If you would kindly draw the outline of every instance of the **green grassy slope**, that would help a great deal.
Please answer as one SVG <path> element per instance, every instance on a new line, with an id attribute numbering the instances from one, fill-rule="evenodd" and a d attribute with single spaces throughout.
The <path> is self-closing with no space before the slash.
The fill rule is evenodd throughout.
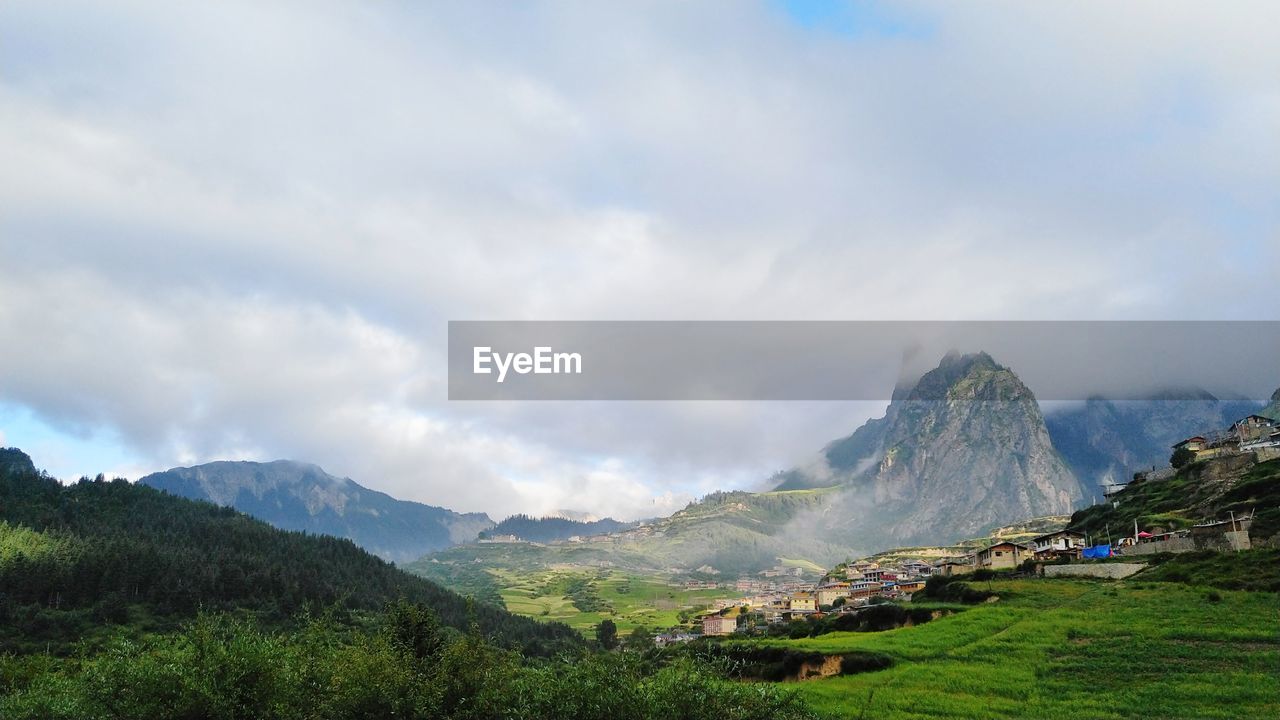
<path id="1" fill-rule="evenodd" d="M 1184 468 L 1174 477 L 1166 481 L 1134 483 L 1115 496 L 1115 506 L 1110 503 L 1095 506 L 1079 511 L 1072 516 L 1070 527 L 1097 536 L 1102 536 L 1108 527 L 1114 537 L 1131 532 L 1136 518 L 1142 529 L 1157 527 L 1173 529 L 1184 528 L 1208 519 L 1225 519 L 1233 511 L 1238 517 L 1250 512 L 1256 513 L 1250 536 L 1256 539 L 1270 538 L 1280 534 L 1280 459 L 1251 465 L 1247 456 L 1234 456 L 1194 463 Z"/>
<path id="2" fill-rule="evenodd" d="M 1121 583 L 1055 580 L 995 581 L 989 585 L 1002 599 L 924 625 L 877 633 L 834 633 L 809 639 L 772 643 L 832 653 L 866 649 L 890 655 L 897 663 L 884 671 L 807 682 L 795 686 L 820 710 L 834 717 L 870 717 L 888 719 L 959 718 L 1219 718 L 1274 717 L 1280 714 L 1280 637 L 1276 632 L 1279 604 L 1275 594 L 1205 590 L 1180 584 L 1144 582 L 1137 580 Z"/>

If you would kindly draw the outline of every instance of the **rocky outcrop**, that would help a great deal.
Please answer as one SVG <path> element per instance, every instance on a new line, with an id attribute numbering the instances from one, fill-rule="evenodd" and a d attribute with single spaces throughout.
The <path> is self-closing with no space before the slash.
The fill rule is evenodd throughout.
<path id="1" fill-rule="evenodd" d="M 31 458 L 18 448 L 0 448 L 0 476 L 11 475 L 21 475 L 34 474 L 36 470 Z"/>
<path id="2" fill-rule="evenodd" d="M 936 542 L 971 536 L 994 525 L 1029 517 L 1070 513 L 1083 497 L 1079 483 L 1053 447 L 1036 399 L 1016 375 L 984 353 L 963 356 L 952 353 L 934 370 L 926 374 L 905 397 L 891 406 L 875 473 L 853 484 L 864 494 L 872 499 L 868 520 L 884 519 L 879 530 L 897 543 Z"/>

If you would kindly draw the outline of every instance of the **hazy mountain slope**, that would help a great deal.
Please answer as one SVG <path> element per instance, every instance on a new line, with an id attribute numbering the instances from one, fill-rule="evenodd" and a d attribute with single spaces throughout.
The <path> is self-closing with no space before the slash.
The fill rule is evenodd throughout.
<path id="1" fill-rule="evenodd" d="M 1258 413 L 1273 419 L 1280 420 L 1280 389 L 1277 389 L 1271 397 L 1268 405 Z"/>
<path id="2" fill-rule="evenodd" d="M 1100 496 L 1098 488 L 1104 485 L 1127 482 L 1136 470 L 1167 465 L 1173 444 L 1192 435 L 1224 430 L 1235 420 L 1258 410 L 1258 405 L 1250 401 L 1222 400 L 1203 390 L 1167 391 L 1142 401 L 1116 401 L 1094 397 L 1081 406 L 1048 412 L 1045 419 L 1054 445 L 1062 454 L 1090 495 Z"/>
<path id="3" fill-rule="evenodd" d="M 846 483 L 873 471 L 883 455 L 885 437 L 891 425 L 898 406 L 892 404 L 885 417 L 869 420 L 850 435 L 832 442 L 822 450 L 818 463 L 808 467 L 789 470 L 775 476 L 776 490 L 794 490 L 824 487 Z"/>
<path id="4" fill-rule="evenodd" d="M 138 482 L 186 498 L 205 500 L 234 508 L 286 530 L 299 530 L 349 539 L 374 554 L 395 562 L 408 562 L 429 552 L 476 539 L 478 533 L 494 526 L 486 514 L 461 514 L 442 508 L 402 500 L 365 488 L 349 479 L 332 476 L 315 465 L 283 460 L 271 462 L 214 462 L 187 468 L 176 468 L 144 477 Z"/>
<path id="5" fill-rule="evenodd" d="M 446 623 L 464 630 L 473 618 L 487 631 L 517 643 L 573 638 L 568 627 L 538 624 L 484 604 L 469 610 L 465 599 L 438 585 L 403 572 L 346 540 L 280 530 L 231 509 L 180 498 L 128 481 L 82 481 L 68 486 L 34 471 L 11 451 L 5 451 L 8 462 L 0 465 L 0 651 L 6 651 L 6 639 L 43 646 L 76 641 L 90 618 L 112 623 L 147 622 L 150 629 L 163 629 L 202 610 L 250 612 L 266 620 L 283 622 L 308 606 L 314 609 L 376 610 L 399 597 L 432 606 Z"/>
<path id="6" fill-rule="evenodd" d="M 489 581 L 477 574 L 485 569 L 513 571 L 565 566 L 610 567 L 647 575 L 690 575 L 734 577 L 776 565 L 782 560 L 808 560 L 824 568 L 848 555 L 852 549 L 826 538 L 818 531 L 831 489 L 764 493 L 732 492 L 714 493 L 667 518 L 651 521 L 596 541 L 542 545 L 511 543 L 457 546 L 436 553 L 405 566 L 407 570 L 461 586 L 480 586 Z"/>

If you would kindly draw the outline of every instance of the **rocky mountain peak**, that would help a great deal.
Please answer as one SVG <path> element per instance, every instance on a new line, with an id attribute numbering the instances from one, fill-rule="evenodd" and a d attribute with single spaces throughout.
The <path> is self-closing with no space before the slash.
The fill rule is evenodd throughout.
<path id="1" fill-rule="evenodd" d="M 984 352 L 962 355 L 952 350 L 942 360 L 938 366 L 921 377 L 904 399 L 911 401 L 933 400 L 944 401 L 959 399 L 998 400 L 1014 400 L 1030 392 L 1022 382 L 1007 368 L 998 364 L 990 355 Z"/>

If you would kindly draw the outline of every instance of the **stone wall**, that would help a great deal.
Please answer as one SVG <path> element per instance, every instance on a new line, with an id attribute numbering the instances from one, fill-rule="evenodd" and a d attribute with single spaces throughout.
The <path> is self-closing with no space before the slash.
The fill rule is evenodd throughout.
<path id="1" fill-rule="evenodd" d="M 1247 529 L 1233 532 L 1225 532 L 1206 535 L 1195 535 L 1188 537 L 1176 537 L 1158 541 L 1141 543 L 1135 546 L 1127 546 L 1119 549 L 1118 554 L 1126 556 L 1138 556 L 1159 553 L 1180 553 L 1198 550 L 1212 550 L 1223 552 L 1246 550 L 1251 549 L 1252 545 Z"/>
<path id="2" fill-rule="evenodd" d="M 1121 579 L 1132 575 L 1147 567 L 1142 563 L 1094 563 L 1090 564 L 1047 565 L 1043 567 L 1045 577 L 1093 577 L 1098 578 Z"/>
<path id="3" fill-rule="evenodd" d="M 1160 553 L 1180 553 L 1193 551 L 1197 549 L 1195 541 L 1190 537 L 1173 537 L 1165 540 L 1141 543 L 1135 546 L 1127 546 L 1119 549 L 1119 554 L 1126 556 L 1136 556 Z"/>

